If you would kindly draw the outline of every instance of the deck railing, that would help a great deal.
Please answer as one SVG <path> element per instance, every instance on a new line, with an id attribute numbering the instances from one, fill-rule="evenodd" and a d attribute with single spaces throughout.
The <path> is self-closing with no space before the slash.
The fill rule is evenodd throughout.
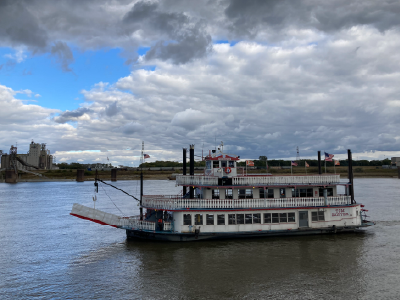
<path id="1" fill-rule="evenodd" d="M 340 175 L 317 175 L 309 176 L 246 176 L 232 177 L 232 184 L 236 186 L 263 185 L 270 185 L 293 184 L 315 184 L 340 183 Z M 177 175 L 176 180 L 177 184 L 182 185 L 207 185 L 209 186 L 218 185 L 218 177 L 198 175 Z"/>
<path id="2" fill-rule="evenodd" d="M 175 196 L 153 196 L 145 195 L 142 200 L 142 205 L 147 208 L 164 209 L 176 210 L 179 209 L 227 209 L 258 208 L 303 207 L 312 206 L 310 207 L 326 206 L 324 197 L 285 198 L 269 199 L 262 198 L 260 199 L 185 199 Z M 346 205 L 351 204 L 351 196 L 339 196 L 335 197 L 327 197 L 327 205 Z"/>
<path id="3" fill-rule="evenodd" d="M 142 221 L 135 219 L 129 219 L 130 223 L 129 221 L 128 227 L 131 229 L 135 229 L 150 230 L 155 230 L 155 222 L 147 221 Z"/>

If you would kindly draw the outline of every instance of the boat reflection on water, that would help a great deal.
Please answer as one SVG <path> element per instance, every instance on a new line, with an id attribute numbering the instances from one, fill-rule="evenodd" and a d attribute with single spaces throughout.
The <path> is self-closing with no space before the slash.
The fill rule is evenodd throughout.
<path id="1" fill-rule="evenodd" d="M 367 271 L 365 262 L 362 258 L 364 244 L 372 234 L 367 232 L 334 235 L 269 238 L 236 240 L 210 241 L 195 243 L 165 243 L 134 240 L 112 245 L 81 257 L 70 264 L 71 283 L 79 285 L 82 277 L 93 274 L 93 284 L 96 284 L 97 272 L 107 272 L 107 277 L 111 279 L 101 283 L 102 294 L 104 297 L 104 291 L 113 289 L 113 285 L 117 280 L 119 287 L 123 286 L 127 295 L 131 295 L 135 298 L 198 298 L 199 296 L 207 298 L 258 297 L 281 297 L 286 294 L 295 294 L 302 298 L 316 298 L 327 293 L 338 298 L 356 298 L 363 294 L 364 287 L 363 275 Z M 121 275 L 121 269 L 126 270 Z"/>

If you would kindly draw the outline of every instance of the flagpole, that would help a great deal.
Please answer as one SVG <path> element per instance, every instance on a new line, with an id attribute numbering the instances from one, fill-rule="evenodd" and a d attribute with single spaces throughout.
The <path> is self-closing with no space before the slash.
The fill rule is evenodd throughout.
<path id="1" fill-rule="evenodd" d="M 333 158 L 334 168 L 334 174 L 336 174 L 335 166 L 336 164 L 334 159 Z"/>
<path id="2" fill-rule="evenodd" d="M 324 162 L 325 160 L 324 166 L 325 164 L 325 175 L 326 173 L 326 153 L 324 150 L 324 155 L 325 159 Z"/>
<path id="3" fill-rule="evenodd" d="M 292 160 L 291 162 L 291 176 L 292 174 Z"/>
<path id="4" fill-rule="evenodd" d="M 307 175 L 306 161 L 305 164 L 305 171 Z"/>

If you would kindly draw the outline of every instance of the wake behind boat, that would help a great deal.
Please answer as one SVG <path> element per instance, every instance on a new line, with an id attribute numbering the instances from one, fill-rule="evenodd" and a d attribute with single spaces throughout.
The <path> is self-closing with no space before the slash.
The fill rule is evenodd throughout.
<path id="1" fill-rule="evenodd" d="M 133 238 L 168 241 L 189 241 L 213 239 L 315 234 L 351 232 L 363 227 L 374 225 L 374 223 L 366 220 L 366 211 L 363 205 L 355 202 L 354 195 L 351 151 L 348 149 L 349 179 L 341 180 L 339 175 L 322 174 L 320 152 L 318 152 L 319 174 L 300 176 L 274 176 L 270 174 L 248 175 L 243 168 L 236 166 L 240 159 L 237 155 L 223 153 L 223 144 L 219 149 L 211 151 L 205 159 L 206 167 L 203 174 L 194 175 L 194 145 L 190 145 L 190 174 L 186 176 L 186 149 L 183 150 L 183 175 L 176 175 L 176 184 L 183 187 L 182 195 L 143 195 L 143 181 L 141 177 L 141 186 L 140 215 L 125 218 L 74 203 L 71 215 L 106 225 L 110 225 L 125 230 L 128 238 Z M 338 194 L 338 186 L 344 186 L 345 194 Z"/>

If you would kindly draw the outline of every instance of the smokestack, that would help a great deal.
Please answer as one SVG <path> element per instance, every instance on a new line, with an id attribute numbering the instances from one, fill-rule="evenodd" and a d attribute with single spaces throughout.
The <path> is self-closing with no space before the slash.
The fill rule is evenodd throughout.
<path id="1" fill-rule="evenodd" d="M 353 204 L 355 203 L 354 196 L 353 176 L 352 159 L 352 154 L 350 149 L 348 149 L 348 176 L 350 184 L 349 189 L 350 194 L 351 198 L 351 203 Z"/>
<path id="2" fill-rule="evenodd" d="M 194 146 L 196 145 L 192 144 L 194 145 L 190 145 L 190 175 L 193 176 L 194 174 Z M 194 197 L 194 189 L 192 185 L 190 188 L 190 199 L 193 199 Z"/>
<path id="3" fill-rule="evenodd" d="M 321 176 L 322 173 L 321 166 L 321 151 L 318 151 L 318 172 Z"/>
<path id="4" fill-rule="evenodd" d="M 183 175 L 186 175 L 187 168 L 186 163 L 187 149 L 185 148 L 183 148 Z M 186 195 L 187 191 L 187 187 L 185 186 L 183 186 L 183 195 Z"/>

